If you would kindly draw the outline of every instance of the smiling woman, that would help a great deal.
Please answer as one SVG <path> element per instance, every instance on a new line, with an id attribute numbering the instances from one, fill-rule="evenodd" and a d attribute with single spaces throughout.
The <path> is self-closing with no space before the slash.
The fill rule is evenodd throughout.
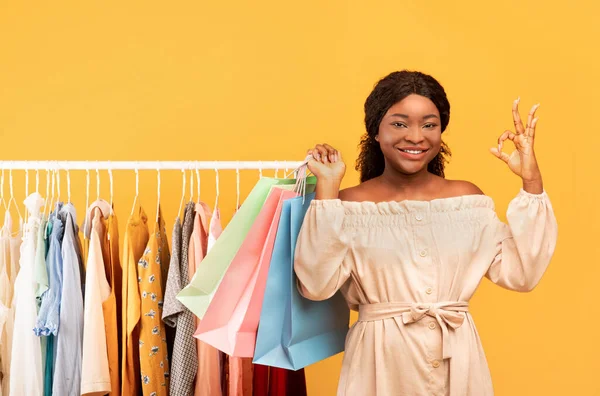
<path id="1" fill-rule="evenodd" d="M 417 72 L 402 71 L 393 73 L 379 81 L 365 103 L 365 121 L 367 132 L 362 140 L 357 166 L 361 174 L 361 184 L 339 191 L 345 168 L 340 152 L 325 143 L 308 151 L 313 155 L 307 166 L 317 177 L 316 198 L 310 204 L 297 243 L 295 265 L 300 291 L 307 299 L 326 300 L 340 290 L 350 307 L 358 311 L 358 320 L 348 333 L 338 395 L 408 395 L 491 396 L 494 392 L 486 358 L 468 304 L 484 276 L 505 289 L 523 292 L 530 291 L 539 283 L 553 256 L 557 237 L 557 224 L 549 198 L 543 188 L 541 175 L 533 150 L 537 105 L 532 109 L 524 128 L 518 112 L 518 100 L 513 105 L 515 132 L 504 132 L 491 152 L 523 180 L 523 187 L 510 204 L 507 213 L 508 224 L 501 222 L 496 214 L 493 200 L 472 183 L 460 180 L 447 180 L 444 176 L 444 165 L 450 153 L 440 137 L 449 124 L 450 106 L 443 88 L 433 77 Z M 516 149 L 511 156 L 501 151 L 504 140 L 514 141 Z"/>
<path id="2" fill-rule="evenodd" d="M 361 183 L 382 174 L 386 165 L 384 151 L 390 149 L 388 143 L 399 136 L 403 131 L 411 133 L 412 140 L 406 140 L 404 149 L 427 149 L 426 154 L 419 159 L 426 164 L 429 171 L 438 176 L 444 177 L 444 166 L 451 154 L 450 150 L 441 139 L 441 135 L 448 127 L 450 116 L 450 105 L 443 87 L 431 76 L 418 72 L 401 71 L 392 73 L 380 80 L 365 102 L 365 124 L 367 132 L 361 141 L 361 153 L 356 164 L 361 176 Z M 412 164 L 406 171 L 409 171 L 419 164 Z"/>

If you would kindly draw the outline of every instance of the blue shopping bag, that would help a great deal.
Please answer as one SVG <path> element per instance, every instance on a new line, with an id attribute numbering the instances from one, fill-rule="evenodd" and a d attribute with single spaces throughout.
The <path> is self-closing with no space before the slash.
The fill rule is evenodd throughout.
<path id="1" fill-rule="evenodd" d="M 327 358 L 343 351 L 349 323 L 349 309 L 344 298 L 339 292 L 326 301 L 311 301 L 301 296 L 297 290 L 295 273 L 293 269 L 294 255 L 297 238 L 306 212 L 315 193 L 305 195 L 304 200 L 302 196 L 284 201 L 272 256 L 262 308 L 256 342 L 253 363 L 269 366 L 297 370 Z"/>

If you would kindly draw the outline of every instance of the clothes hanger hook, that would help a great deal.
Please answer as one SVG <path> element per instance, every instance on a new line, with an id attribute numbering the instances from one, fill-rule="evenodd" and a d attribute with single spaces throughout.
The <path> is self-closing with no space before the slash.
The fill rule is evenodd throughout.
<path id="1" fill-rule="evenodd" d="M 192 163 L 191 160 L 188 164 L 188 168 L 190 172 L 190 195 L 189 202 L 193 202 L 193 195 L 194 181 L 193 177 L 194 177 L 192 170 Z"/>
<path id="2" fill-rule="evenodd" d="M 96 161 L 96 170 L 95 168 L 96 176 L 96 186 L 97 200 L 101 199 L 100 198 L 100 178 L 98 165 L 98 161 Z"/>
<path id="3" fill-rule="evenodd" d="M 113 174 L 109 164 L 108 175 L 109 173 L 109 177 L 110 199 L 109 197 L 110 200 L 109 205 L 110 203 L 110 208 L 111 214 L 113 211 Z"/>
<path id="4" fill-rule="evenodd" d="M 27 169 L 25 169 L 25 197 L 28 197 L 29 193 L 29 170 Z"/>
<path id="5" fill-rule="evenodd" d="M 186 178 L 185 169 L 182 168 L 181 170 L 182 174 L 182 191 L 179 209 L 178 212 L 178 216 L 180 216 L 182 211 L 186 188 Z"/>
<path id="6" fill-rule="evenodd" d="M 89 169 L 86 169 L 86 212 L 89 205 L 90 186 L 90 173 Z"/>
<path id="7" fill-rule="evenodd" d="M 214 207 L 217 208 L 218 206 L 220 192 L 219 181 L 219 171 L 217 165 L 215 161 L 215 174 L 216 180 L 215 178 L 216 194 L 215 203 Z"/>
<path id="8" fill-rule="evenodd" d="M 157 200 L 156 217 L 156 221 L 158 224 L 159 220 L 160 208 L 161 186 L 161 179 L 160 168 L 157 168 Z"/>
<path id="9" fill-rule="evenodd" d="M 195 163 L 195 170 L 197 186 L 197 203 L 200 203 L 201 199 L 200 200 L 201 192 L 201 187 L 200 182 L 201 184 L 200 174 L 197 161 Z"/>
<path id="10" fill-rule="evenodd" d="M 238 165 L 236 168 L 236 205 L 235 210 L 236 212 L 239 208 L 240 204 L 240 175 L 239 162 Z"/>
<path id="11" fill-rule="evenodd" d="M 56 172 L 57 182 L 57 196 L 59 202 L 61 197 L 60 182 L 60 173 L 58 167 L 57 168 Z"/>
<path id="12" fill-rule="evenodd" d="M 139 189 L 139 172 L 137 167 L 136 165 L 135 172 L 136 181 L 135 183 L 136 185 L 135 196 L 131 212 L 131 216 L 133 216 L 135 208 L 136 202 L 138 201 Z"/>
<path id="13" fill-rule="evenodd" d="M 12 170 L 12 164 L 9 170 L 9 174 L 10 194 L 10 199 L 8 204 L 8 208 L 10 208 L 10 203 L 13 202 L 18 213 L 20 222 L 22 222 L 22 216 L 19 208 L 14 197 L 13 181 Z"/>
<path id="14" fill-rule="evenodd" d="M 67 189 L 68 203 L 71 203 L 71 182 L 69 169 L 67 167 L 66 171 L 67 177 Z"/>

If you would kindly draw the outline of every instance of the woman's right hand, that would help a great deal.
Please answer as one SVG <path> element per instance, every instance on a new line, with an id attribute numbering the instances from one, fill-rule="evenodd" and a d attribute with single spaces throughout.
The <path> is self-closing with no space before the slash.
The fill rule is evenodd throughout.
<path id="1" fill-rule="evenodd" d="M 346 167 L 338 150 L 327 144 L 319 144 L 308 151 L 308 155 L 312 155 L 308 162 L 308 168 L 320 181 L 334 183 L 340 184 L 345 174 Z"/>

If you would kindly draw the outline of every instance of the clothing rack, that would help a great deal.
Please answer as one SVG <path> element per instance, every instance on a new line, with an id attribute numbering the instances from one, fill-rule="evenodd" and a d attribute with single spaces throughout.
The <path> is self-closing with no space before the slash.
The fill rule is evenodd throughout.
<path id="1" fill-rule="evenodd" d="M 282 169 L 295 169 L 306 163 L 302 161 L 7 161 L 0 161 L 0 170 L 116 170 L 202 170 L 246 170 L 250 169 L 259 170 L 273 169 L 277 170 Z"/>

